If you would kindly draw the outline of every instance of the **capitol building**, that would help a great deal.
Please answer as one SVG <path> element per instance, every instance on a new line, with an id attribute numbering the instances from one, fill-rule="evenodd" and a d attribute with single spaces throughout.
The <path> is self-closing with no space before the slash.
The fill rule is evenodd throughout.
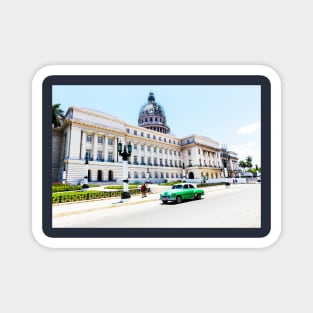
<path id="1" fill-rule="evenodd" d="M 73 106 L 67 110 L 62 125 L 56 128 L 52 128 L 52 182 L 63 182 L 73 184 L 79 184 L 83 182 L 86 158 L 88 161 L 88 182 L 121 182 L 123 162 L 117 151 L 118 143 L 131 144 L 132 152 L 128 160 L 128 178 L 130 182 L 142 182 L 148 179 L 153 182 L 175 181 L 184 179 L 197 182 L 204 181 L 216 181 L 226 177 L 235 177 L 238 172 L 238 158 L 236 152 L 228 151 L 226 146 L 204 135 L 192 134 L 184 138 L 180 138 L 173 135 L 167 121 L 165 111 L 162 105 L 156 101 L 155 95 L 151 92 L 148 96 L 147 101 L 139 110 L 138 119 L 138 125 L 132 125 L 118 118 L 103 112 Z"/>

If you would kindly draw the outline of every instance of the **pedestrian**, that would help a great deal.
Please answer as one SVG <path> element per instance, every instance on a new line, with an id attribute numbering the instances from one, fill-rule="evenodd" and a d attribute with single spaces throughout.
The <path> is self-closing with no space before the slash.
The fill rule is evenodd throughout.
<path id="1" fill-rule="evenodd" d="M 146 197 L 146 188 L 147 190 L 146 185 L 144 182 L 141 187 L 141 191 L 142 197 Z"/>

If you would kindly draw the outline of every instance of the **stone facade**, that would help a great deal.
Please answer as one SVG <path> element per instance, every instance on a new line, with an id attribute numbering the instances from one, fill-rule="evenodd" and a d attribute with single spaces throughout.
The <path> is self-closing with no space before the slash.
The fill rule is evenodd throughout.
<path id="1" fill-rule="evenodd" d="M 115 117 L 101 112 L 75 107 L 70 107 L 67 112 L 62 126 L 52 130 L 52 182 L 62 182 L 63 176 L 66 183 L 75 184 L 82 183 L 85 169 L 85 156 L 89 158 L 88 182 L 122 181 L 122 158 L 118 156 L 117 146 L 120 141 L 124 144 L 132 143 L 132 153 L 129 159 L 128 171 L 129 181 L 143 181 L 149 179 L 153 181 L 172 181 L 184 179 L 215 179 L 224 177 L 223 163 L 221 157 L 221 150 L 219 143 L 205 136 L 193 135 L 183 138 L 179 138 L 169 133 L 160 132 L 144 127 L 132 125 Z M 238 157 L 233 151 L 228 160 L 229 164 L 234 170 L 238 169 Z"/>

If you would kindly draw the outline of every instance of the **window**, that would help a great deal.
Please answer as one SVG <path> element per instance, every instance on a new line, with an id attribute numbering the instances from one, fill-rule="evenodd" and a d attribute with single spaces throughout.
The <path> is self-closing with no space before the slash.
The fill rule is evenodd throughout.
<path id="1" fill-rule="evenodd" d="M 175 167 L 177 167 L 177 160 L 174 161 Z"/>
<path id="2" fill-rule="evenodd" d="M 134 130 L 134 135 L 137 135 L 137 130 Z"/>
<path id="3" fill-rule="evenodd" d="M 158 118 L 156 116 L 155 119 L 156 123 L 158 120 Z"/>
<path id="4" fill-rule="evenodd" d="M 154 147 L 154 151 L 156 154 L 157 150 L 157 147 Z"/>
<path id="5" fill-rule="evenodd" d="M 126 132 L 129 133 L 130 133 L 130 129 L 128 128 L 126 128 Z"/>
<path id="6" fill-rule="evenodd" d="M 166 138 L 164 138 L 164 142 L 166 142 Z"/>
<path id="7" fill-rule="evenodd" d="M 175 152 L 174 150 L 174 156 L 178 155 L 177 154 L 176 150 Z"/>
<path id="8" fill-rule="evenodd" d="M 173 166 L 172 161 L 171 159 L 170 161 L 170 166 L 172 167 Z"/>
<path id="9" fill-rule="evenodd" d="M 141 136 L 144 137 L 144 133 L 142 132 L 141 131 Z"/>
<path id="10" fill-rule="evenodd" d="M 169 139 L 169 143 L 171 143 L 171 139 Z"/>
<path id="11" fill-rule="evenodd" d="M 86 140 L 88 142 L 92 142 L 92 135 L 87 135 Z"/>
<path id="12" fill-rule="evenodd" d="M 148 153 L 149 152 L 151 151 L 151 147 L 149 145 L 147 148 Z"/>
<path id="13" fill-rule="evenodd" d="M 171 173 L 171 178 L 174 178 L 174 173 Z"/>
<path id="14" fill-rule="evenodd" d="M 159 141 L 162 141 L 162 139 L 163 138 L 159 137 Z"/>
<path id="15" fill-rule="evenodd" d="M 141 178 L 145 178 L 145 172 L 141 172 Z"/>
<path id="16" fill-rule="evenodd" d="M 172 155 L 172 150 L 169 150 L 169 155 Z"/>
<path id="17" fill-rule="evenodd" d="M 162 148 L 159 148 L 159 153 L 162 153 Z"/>
<path id="18" fill-rule="evenodd" d="M 150 138 L 150 134 L 147 134 L 147 138 Z"/>
<path id="19" fill-rule="evenodd" d="M 134 150 L 137 150 L 137 144 L 134 144 L 133 146 Z"/>
<path id="20" fill-rule="evenodd" d="M 100 149 L 97 153 L 97 160 L 99 161 L 103 161 L 103 151 L 100 151 Z"/>
<path id="21" fill-rule="evenodd" d="M 108 154 L 108 160 L 109 162 L 113 162 L 113 154 L 114 153 L 110 152 Z"/>
<path id="22" fill-rule="evenodd" d="M 162 178 L 164 178 L 164 173 L 162 171 L 160 174 L 161 179 Z"/>
<path id="23" fill-rule="evenodd" d="M 141 145 L 141 151 L 144 151 L 144 145 Z"/>
<path id="24" fill-rule="evenodd" d="M 166 173 L 166 178 L 169 178 L 169 173 Z"/>
<path id="25" fill-rule="evenodd" d="M 154 158 L 154 165 L 157 166 L 157 158 Z"/>
<path id="26" fill-rule="evenodd" d="M 138 173 L 136 172 L 134 172 L 134 178 L 138 178 Z"/>
<path id="27" fill-rule="evenodd" d="M 151 157 L 148 157 L 148 165 L 152 165 L 151 162 Z"/>
<path id="28" fill-rule="evenodd" d="M 165 152 L 166 155 L 168 152 L 168 150 L 166 148 L 164 152 Z"/>
<path id="29" fill-rule="evenodd" d="M 168 166 L 168 161 L 169 160 L 165 159 L 165 166 Z"/>
<path id="30" fill-rule="evenodd" d="M 198 154 L 200 154 L 200 149 L 198 149 Z"/>
<path id="31" fill-rule="evenodd" d="M 178 152 L 178 156 L 180 157 L 180 152 Z"/>
<path id="32" fill-rule="evenodd" d="M 188 152 L 188 156 L 192 155 L 191 154 L 191 150 L 189 148 Z"/>
<path id="33" fill-rule="evenodd" d="M 153 135 L 153 139 L 156 139 L 156 137 L 157 136 Z"/>
<path id="34" fill-rule="evenodd" d="M 86 154 L 85 157 L 89 160 L 91 160 L 91 150 L 86 150 Z"/>
<path id="35" fill-rule="evenodd" d="M 98 137 L 98 142 L 99 144 L 103 144 L 103 137 Z"/>
<path id="36" fill-rule="evenodd" d="M 155 172 L 155 178 L 158 178 L 158 174 L 159 173 Z"/>
<path id="37" fill-rule="evenodd" d="M 163 166 L 163 161 L 164 160 L 160 159 L 160 166 Z"/>
<path id="38" fill-rule="evenodd" d="M 113 138 L 109 138 L 108 141 L 108 145 L 113 145 Z"/>
<path id="39" fill-rule="evenodd" d="M 136 155 L 133 157 L 134 163 L 134 164 L 138 164 L 137 156 Z"/>
<path id="40" fill-rule="evenodd" d="M 179 167 L 181 167 L 181 161 L 179 159 Z"/>
<path id="41" fill-rule="evenodd" d="M 144 156 L 141 156 L 141 165 L 145 165 L 144 160 Z"/>

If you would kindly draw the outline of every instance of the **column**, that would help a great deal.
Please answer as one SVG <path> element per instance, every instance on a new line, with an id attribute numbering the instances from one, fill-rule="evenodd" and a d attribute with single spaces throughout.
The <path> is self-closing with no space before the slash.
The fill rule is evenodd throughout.
<path id="1" fill-rule="evenodd" d="M 104 137 L 104 161 L 108 161 L 108 137 L 106 134 Z"/>
<path id="2" fill-rule="evenodd" d="M 69 149 L 70 151 L 69 147 L 70 137 L 69 127 L 66 134 L 66 143 L 65 143 L 66 145 L 65 150 L 65 154 L 64 158 L 67 159 L 69 159 Z"/>
<path id="3" fill-rule="evenodd" d="M 148 157 L 147 144 L 145 144 L 144 147 L 144 162 L 146 165 L 147 167 L 148 163 Z"/>
<path id="4" fill-rule="evenodd" d="M 140 142 L 138 142 L 137 145 L 137 150 L 138 152 L 137 157 L 137 161 L 140 166 L 141 164 L 141 158 L 142 154 L 141 147 L 142 143 Z"/>
<path id="5" fill-rule="evenodd" d="M 86 132 L 84 131 L 82 131 L 82 138 L 81 147 L 81 151 L 80 155 L 81 159 L 85 159 L 86 150 L 85 146 L 86 148 Z"/>
<path id="6" fill-rule="evenodd" d="M 98 136 L 96 132 L 93 137 L 93 160 L 96 161 L 97 159 L 97 152 L 98 140 Z"/>

